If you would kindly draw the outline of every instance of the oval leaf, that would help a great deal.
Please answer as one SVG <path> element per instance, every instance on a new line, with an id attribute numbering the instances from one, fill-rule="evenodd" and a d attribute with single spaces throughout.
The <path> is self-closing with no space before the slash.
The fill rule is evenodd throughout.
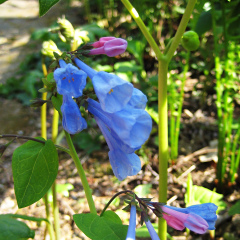
<path id="1" fill-rule="evenodd" d="M 96 214 L 91 213 L 85 214 L 75 214 L 73 217 L 74 220 L 79 229 L 88 237 L 93 240 L 125 240 L 127 234 L 128 226 L 120 224 L 119 223 L 119 217 L 115 216 L 116 215 L 113 211 L 113 213 L 109 213 L 103 214 L 105 215 L 101 217 Z"/>
<path id="2" fill-rule="evenodd" d="M 35 232 L 28 227 L 25 223 L 4 215 L 0 215 L 0 240 L 9 240 L 7 239 L 21 240 L 30 238 L 34 238 Z"/>
<path id="3" fill-rule="evenodd" d="M 13 154 L 12 164 L 12 168 L 14 181 L 14 188 L 17 201 L 19 208 L 22 208 L 30 205 L 42 198 L 51 186 L 56 178 L 58 171 L 58 156 L 57 151 L 52 141 L 48 139 L 45 144 L 33 141 L 29 141 L 24 144 L 15 150 Z M 45 140 L 42 137 L 41 140 Z"/>

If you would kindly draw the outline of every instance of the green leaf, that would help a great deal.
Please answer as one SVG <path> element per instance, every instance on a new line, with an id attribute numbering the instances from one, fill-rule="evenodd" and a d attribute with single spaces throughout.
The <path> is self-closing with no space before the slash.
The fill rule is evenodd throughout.
<path id="1" fill-rule="evenodd" d="M 47 13 L 50 9 L 50 8 L 56 4 L 59 0 L 39 0 L 39 15 L 40 17 Z"/>
<path id="2" fill-rule="evenodd" d="M 240 200 L 234 204 L 229 210 L 228 213 L 229 215 L 240 214 Z"/>
<path id="3" fill-rule="evenodd" d="M 29 141 L 24 144 L 16 149 L 13 154 L 12 163 L 12 167 L 14 182 L 14 188 L 17 201 L 19 208 L 22 208 L 30 205 L 42 198 L 46 193 L 49 189 L 53 183 L 57 175 L 58 171 L 58 156 L 56 148 L 51 140 L 47 140 L 45 144 L 33 141 Z M 44 138 L 37 138 L 40 139 L 44 141 Z"/>
<path id="4" fill-rule="evenodd" d="M 203 11 L 200 16 L 197 23 L 195 28 L 194 31 L 200 36 L 211 29 L 212 25 L 212 19 L 211 10 L 207 11 Z"/>
<path id="5" fill-rule="evenodd" d="M 58 94 L 57 94 L 56 98 L 55 96 L 52 96 L 51 100 L 55 109 L 60 113 L 58 114 L 61 114 L 61 110 L 62 100 L 62 95 Z"/>
<path id="6" fill-rule="evenodd" d="M 0 240 L 22 240 L 30 238 L 34 238 L 35 232 L 28 227 L 25 223 L 17 220 L 8 216 L 2 215 L 0 215 Z"/>
<path id="7" fill-rule="evenodd" d="M 128 226 L 124 225 L 123 226 L 119 217 L 117 217 L 115 213 L 110 211 L 106 211 L 102 217 L 101 217 L 96 214 L 91 213 L 85 214 L 74 214 L 73 218 L 76 224 L 83 233 L 88 237 L 93 240 L 109 240 L 107 239 L 116 240 L 125 240 L 127 233 Z"/>
<path id="8" fill-rule="evenodd" d="M 0 0 L 0 4 L 1 4 L 7 1 L 8 0 Z"/>
<path id="9" fill-rule="evenodd" d="M 137 185 L 139 186 L 135 187 L 134 192 L 135 193 L 140 197 L 146 197 L 150 192 L 151 187 L 152 189 L 152 184 L 145 184 L 141 185 Z"/>
<path id="10" fill-rule="evenodd" d="M 226 203 L 220 199 L 224 198 L 223 197 L 223 195 L 215 192 L 203 187 L 194 185 L 192 187 L 191 196 L 192 194 L 191 198 L 192 202 L 191 205 L 207 203 L 211 202 L 212 203 L 216 204 L 218 207 L 217 213 L 218 212 L 225 209 L 226 207 Z M 185 195 L 185 202 L 187 202 L 188 196 L 187 192 Z"/>

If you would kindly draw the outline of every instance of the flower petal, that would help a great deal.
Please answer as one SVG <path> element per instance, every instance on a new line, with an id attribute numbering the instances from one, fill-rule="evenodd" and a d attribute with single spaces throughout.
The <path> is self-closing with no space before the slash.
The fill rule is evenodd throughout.
<path id="1" fill-rule="evenodd" d="M 86 119 L 82 118 L 81 113 L 75 101 L 71 97 L 64 95 L 63 98 L 63 103 L 61 107 L 62 115 L 62 123 L 63 127 L 67 132 L 71 134 L 75 134 L 81 131 L 87 127 Z"/>
<path id="2" fill-rule="evenodd" d="M 57 92 L 62 95 L 67 95 L 72 96 L 76 98 L 82 96 L 82 92 L 86 85 L 86 82 L 87 74 L 80 70 L 76 67 L 71 64 L 63 64 L 66 63 L 62 60 L 61 66 L 63 66 L 64 67 L 58 68 L 54 71 L 54 78 L 57 84 Z"/>
<path id="3" fill-rule="evenodd" d="M 128 230 L 126 240 L 135 240 L 136 230 L 136 207 L 133 203 L 131 206 L 130 214 L 130 218 Z"/>

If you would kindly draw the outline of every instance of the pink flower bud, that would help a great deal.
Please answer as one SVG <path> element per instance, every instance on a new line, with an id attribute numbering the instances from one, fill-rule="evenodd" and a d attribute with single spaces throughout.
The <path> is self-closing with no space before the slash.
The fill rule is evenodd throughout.
<path id="1" fill-rule="evenodd" d="M 124 53 L 127 47 L 127 41 L 123 39 L 119 38 L 109 37 L 104 37 L 99 39 L 99 41 L 92 44 L 93 48 L 94 47 L 96 48 L 91 50 L 90 51 L 89 55 L 94 55 L 105 54 L 110 57 L 113 57 L 118 55 Z"/>

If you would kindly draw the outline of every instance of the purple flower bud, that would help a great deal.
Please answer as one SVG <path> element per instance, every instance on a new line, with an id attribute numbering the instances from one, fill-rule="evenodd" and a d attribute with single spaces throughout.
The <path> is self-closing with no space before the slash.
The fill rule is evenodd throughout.
<path id="1" fill-rule="evenodd" d="M 99 41 L 92 44 L 92 45 L 95 49 L 90 50 L 89 55 L 94 55 L 105 54 L 110 57 L 113 57 L 118 55 L 124 53 L 127 47 L 127 41 L 123 39 L 119 38 L 111 37 L 104 37 L 99 39 Z"/>

